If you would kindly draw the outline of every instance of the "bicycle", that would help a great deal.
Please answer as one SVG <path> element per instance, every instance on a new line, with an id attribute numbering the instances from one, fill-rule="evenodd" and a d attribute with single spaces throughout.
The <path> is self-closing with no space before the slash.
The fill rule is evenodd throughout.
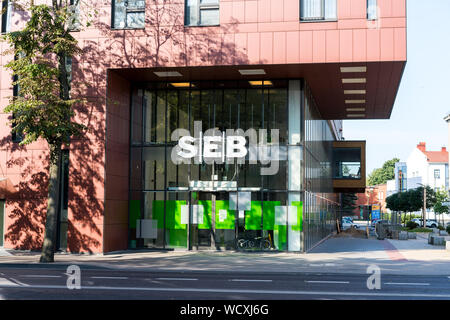
<path id="1" fill-rule="evenodd" d="M 272 244 L 269 236 L 269 239 L 261 237 L 257 237 L 253 239 L 241 239 L 237 240 L 238 248 L 242 249 L 246 249 L 261 248 L 264 250 L 268 250 L 272 248 Z"/>

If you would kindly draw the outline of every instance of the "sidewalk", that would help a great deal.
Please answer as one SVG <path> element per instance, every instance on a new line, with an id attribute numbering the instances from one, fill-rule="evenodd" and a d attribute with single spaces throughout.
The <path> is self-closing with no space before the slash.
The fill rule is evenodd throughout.
<path id="1" fill-rule="evenodd" d="M 124 270 L 145 271 L 209 271 L 216 272 L 232 270 L 238 272 L 301 272 L 324 273 L 356 273 L 365 274 L 368 266 L 374 264 L 380 267 L 385 274 L 433 275 L 443 275 L 450 276 L 450 251 L 446 251 L 443 247 L 428 246 L 426 238 L 418 237 L 418 239 L 405 241 L 347 238 L 331 238 L 322 243 L 308 254 L 288 253 L 256 253 L 201 251 L 186 251 L 156 252 L 128 251 L 114 254 L 98 255 L 55 254 L 55 264 L 43 265 L 38 263 L 40 253 L 18 252 L 0 249 L 0 268 L 12 264 L 27 264 L 31 266 L 48 267 L 75 264 L 82 266 Z"/>

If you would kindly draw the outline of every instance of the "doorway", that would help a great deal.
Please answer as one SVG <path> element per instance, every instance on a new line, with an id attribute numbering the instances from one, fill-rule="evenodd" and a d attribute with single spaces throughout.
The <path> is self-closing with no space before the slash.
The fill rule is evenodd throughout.
<path id="1" fill-rule="evenodd" d="M 191 243 L 193 248 L 199 250 L 211 249 L 216 250 L 235 250 L 236 238 L 235 228 L 236 224 L 236 218 L 235 211 L 230 209 L 229 196 L 229 192 L 192 192 L 191 211 Z"/>

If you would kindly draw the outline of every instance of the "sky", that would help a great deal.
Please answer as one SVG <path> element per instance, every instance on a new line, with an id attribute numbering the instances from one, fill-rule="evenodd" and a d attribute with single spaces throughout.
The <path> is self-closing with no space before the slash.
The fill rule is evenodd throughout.
<path id="1" fill-rule="evenodd" d="M 367 140 L 367 175 L 376 168 L 382 167 L 384 162 L 396 157 L 405 162 L 419 142 L 427 142 L 427 150 L 438 151 L 443 147 L 448 147 L 448 125 L 443 119 L 450 111 L 450 21 L 448 17 L 450 12 L 450 0 L 407 0 L 407 63 L 390 120 L 364 120 L 344 121 L 344 139 L 349 140 Z"/>

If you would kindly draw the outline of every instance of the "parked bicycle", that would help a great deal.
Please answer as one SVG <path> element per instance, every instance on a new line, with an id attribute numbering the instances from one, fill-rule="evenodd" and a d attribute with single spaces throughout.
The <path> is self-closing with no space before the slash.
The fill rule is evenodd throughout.
<path id="1" fill-rule="evenodd" d="M 238 239 L 237 243 L 239 249 L 248 249 L 261 248 L 264 250 L 268 250 L 272 248 L 272 244 L 270 240 L 270 238 L 257 237 L 253 239 Z"/>

